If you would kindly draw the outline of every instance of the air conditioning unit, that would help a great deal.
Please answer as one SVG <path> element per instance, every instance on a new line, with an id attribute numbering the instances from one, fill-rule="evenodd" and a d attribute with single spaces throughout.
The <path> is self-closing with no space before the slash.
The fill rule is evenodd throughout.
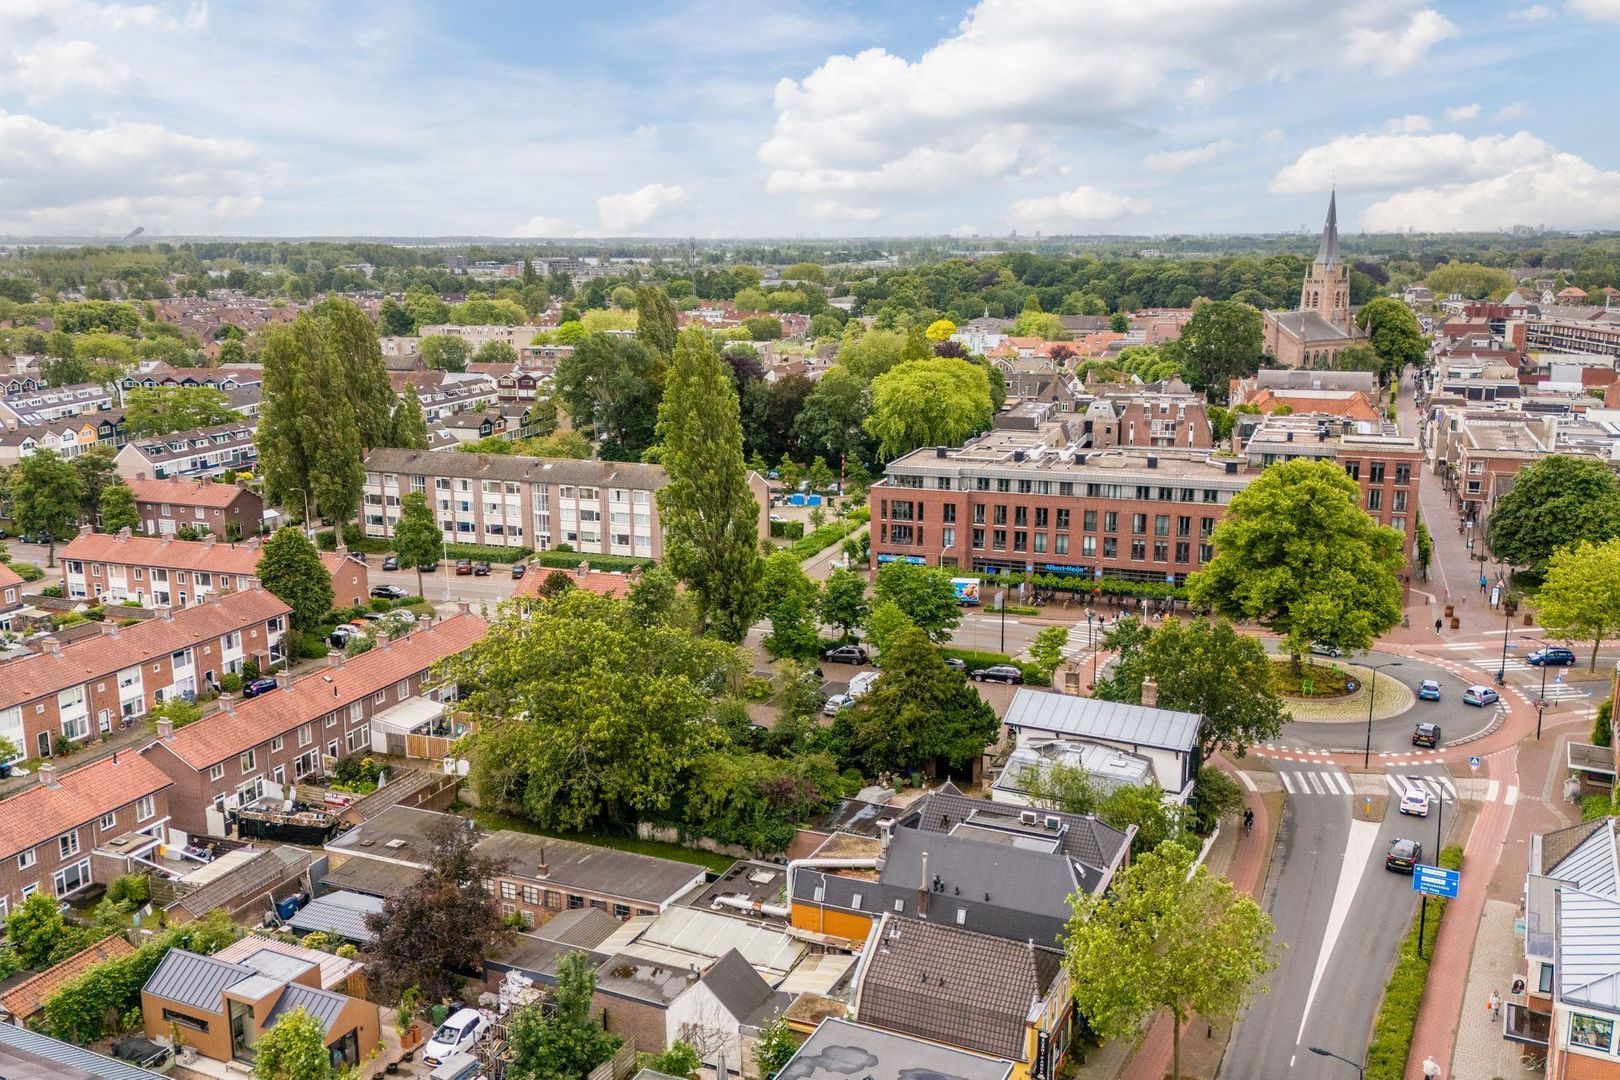
<path id="1" fill-rule="evenodd" d="M 1037 823 L 1038 815 L 1035 810 L 1025 810 L 1020 812 L 1019 819 L 1021 824 L 1033 826 Z"/>
<path id="2" fill-rule="evenodd" d="M 1046 829 L 1055 831 L 1061 828 L 1062 824 L 1062 819 L 1059 815 L 1049 814 L 1044 818 L 1044 825 Z"/>

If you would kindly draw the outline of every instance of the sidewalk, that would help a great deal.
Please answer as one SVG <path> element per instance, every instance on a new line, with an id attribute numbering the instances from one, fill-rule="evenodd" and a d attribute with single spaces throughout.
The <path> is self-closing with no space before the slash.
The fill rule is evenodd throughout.
<path id="1" fill-rule="evenodd" d="M 1464 1007 L 1447 1076 L 1461 1078 L 1515 1077 L 1520 1071 L 1519 1058 L 1524 1048 L 1503 1038 L 1500 1021 L 1489 1022 L 1485 1004 L 1493 991 L 1505 1000 L 1512 977 L 1522 974 L 1523 954 L 1520 939 L 1514 934 L 1514 921 L 1518 914 L 1517 904 L 1496 900 L 1486 902 L 1474 941 L 1472 963 L 1463 999 Z"/>

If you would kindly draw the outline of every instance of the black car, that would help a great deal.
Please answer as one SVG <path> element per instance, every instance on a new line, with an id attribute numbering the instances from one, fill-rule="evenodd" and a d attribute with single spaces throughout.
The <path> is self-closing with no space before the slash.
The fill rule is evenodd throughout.
<path id="1" fill-rule="evenodd" d="M 988 667 L 973 670 L 969 677 L 975 681 L 996 681 L 1011 684 L 1020 684 L 1025 680 L 1021 669 L 1012 665 L 993 665 Z"/>
<path id="2" fill-rule="evenodd" d="M 822 654 L 823 661 L 835 663 L 858 664 L 865 664 L 869 662 L 870 655 L 866 647 L 856 644 L 845 644 L 825 650 Z"/>
<path id="3" fill-rule="evenodd" d="M 416 568 L 423 573 L 432 573 L 437 571 L 439 565 L 437 561 L 433 561 L 424 564 Z"/>
<path id="4" fill-rule="evenodd" d="M 390 555 L 384 558 L 382 565 L 383 571 L 395 571 L 399 569 L 399 564 L 398 557 Z"/>
<path id="5" fill-rule="evenodd" d="M 1530 653 L 1526 658 L 1527 662 L 1534 666 L 1573 666 L 1576 662 L 1576 656 L 1570 648 L 1552 646 L 1548 646 Z"/>
<path id="6" fill-rule="evenodd" d="M 489 562 L 485 561 L 478 561 L 473 564 L 473 574 L 476 576 L 488 576 L 491 572 L 491 566 Z"/>
<path id="7" fill-rule="evenodd" d="M 1416 865 L 1422 862 L 1423 848 L 1420 841 L 1397 838 L 1391 841 L 1385 861 L 1386 870 L 1404 873 L 1413 873 Z"/>
<path id="8" fill-rule="evenodd" d="M 526 564 L 520 563 L 514 563 L 511 568 L 511 576 L 514 580 L 523 578 L 526 574 Z"/>
<path id="9" fill-rule="evenodd" d="M 370 596 L 374 598 L 398 600 L 407 595 L 405 590 L 401 586 L 387 584 L 370 587 Z"/>
<path id="10" fill-rule="evenodd" d="M 243 685 L 242 692 L 244 698 L 253 698 L 274 690 L 278 685 L 274 678 L 262 677 L 248 681 Z"/>
<path id="11" fill-rule="evenodd" d="M 1437 748 L 1441 739 L 1441 729 L 1438 724 L 1425 722 L 1416 725 L 1412 738 L 1412 745 L 1433 748 Z"/>

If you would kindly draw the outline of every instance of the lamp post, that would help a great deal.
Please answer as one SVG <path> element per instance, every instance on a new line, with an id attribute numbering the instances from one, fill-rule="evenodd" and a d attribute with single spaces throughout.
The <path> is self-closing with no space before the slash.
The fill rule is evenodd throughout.
<path id="1" fill-rule="evenodd" d="M 1545 696 L 1548 664 L 1544 658 L 1543 662 L 1539 665 L 1541 669 L 1541 684 L 1537 702 L 1538 720 L 1536 737 L 1539 742 L 1541 738 L 1544 713 L 1547 702 Z M 1551 647 L 1551 643 L 1544 639 L 1535 638 L 1530 639 L 1537 642 L 1545 648 Z"/>
<path id="2" fill-rule="evenodd" d="M 1505 666 L 1508 647 L 1508 639 L 1511 623 L 1511 617 L 1510 608 L 1507 600 L 1513 568 L 1509 565 L 1504 565 L 1502 572 L 1502 578 L 1500 587 L 1502 591 L 1500 598 L 1504 615 L 1503 643 L 1497 681 L 1499 685 L 1505 685 Z"/>
<path id="3" fill-rule="evenodd" d="M 1088 606 L 1086 614 L 1086 619 L 1088 627 L 1088 647 L 1091 651 L 1093 656 L 1093 675 L 1090 686 L 1094 689 L 1097 678 L 1098 659 L 1095 644 L 1095 625 L 1096 613 Z"/>
<path id="4" fill-rule="evenodd" d="M 1379 670 L 1389 667 L 1402 666 L 1402 661 L 1390 661 L 1383 664 L 1370 666 L 1373 675 L 1369 683 L 1368 690 L 1369 702 L 1366 735 L 1366 745 L 1364 755 L 1364 768 L 1370 767 L 1370 750 L 1376 683 L 1376 677 Z"/>
<path id="5" fill-rule="evenodd" d="M 1357 1070 L 1359 1079 L 1364 1080 L 1366 1071 L 1361 1064 L 1320 1047 L 1312 1046 L 1310 1052 L 1317 1055 L 1335 1059 L 1350 1065 Z"/>

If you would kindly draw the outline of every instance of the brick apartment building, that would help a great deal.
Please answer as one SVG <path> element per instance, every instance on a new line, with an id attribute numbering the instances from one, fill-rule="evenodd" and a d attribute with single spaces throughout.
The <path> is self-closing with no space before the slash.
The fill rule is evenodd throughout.
<path id="1" fill-rule="evenodd" d="M 68 598 L 102 598 L 115 604 L 129 598 L 151 607 L 184 607 L 202 602 L 215 595 L 248 589 L 257 583 L 257 566 L 262 553 L 258 538 L 235 544 L 218 541 L 212 533 L 198 541 L 178 541 L 169 536 L 134 536 L 126 529 L 114 534 L 91 532 L 88 526 L 81 526 L 80 534 L 59 551 Z M 350 556 L 324 551 L 319 555 L 331 578 L 335 607 L 365 604 L 370 594 L 367 565 Z"/>
<path id="2" fill-rule="evenodd" d="M 24 584 L 23 579 L 7 565 L 0 563 L 0 630 L 9 629 L 12 614 L 21 608 Z"/>
<path id="3" fill-rule="evenodd" d="M 268 694 L 231 705 L 177 731 L 160 721 L 157 739 L 141 753 L 174 782 L 175 828 L 191 835 L 222 834 L 224 813 L 251 803 L 307 776 L 323 774 L 337 758 L 370 751 L 372 716 L 422 694 L 434 664 L 465 650 L 485 636 L 487 623 L 465 612 L 391 640 L 380 634 L 377 648 L 295 681 Z M 454 687 L 434 691 L 442 701 L 454 696 Z"/>
<path id="4" fill-rule="evenodd" d="M 180 477 L 210 478 L 228 471 L 250 470 L 257 462 L 258 454 L 254 439 L 256 423 L 249 419 L 222 425 L 133 440 L 124 445 L 115 459 L 116 472 L 126 479 L 143 476 L 165 479 Z"/>
<path id="5" fill-rule="evenodd" d="M 367 457 L 363 524 L 367 537 L 391 537 L 404 494 L 424 493 L 439 522 L 446 542 L 548 550 L 566 542 L 579 552 L 659 559 L 664 554 L 655 494 L 668 480 L 661 466 L 636 463 L 388 449 L 375 449 Z"/>
<path id="6" fill-rule="evenodd" d="M 265 590 L 254 588 L 123 628 L 112 621 L 102 623 L 102 635 L 63 645 L 47 637 L 45 651 L 0 665 L 0 734 L 18 747 L 22 756 L 51 757 L 58 737 L 83 743 L 112 730 L 121 720 L 137 718 L 168 697 L 203 691 L 228 673 L 239 673 L 250 658 L 265 668 L 281 659 L 282 637 L 288 626 L 289 606 Z"/>
<path id="7" fill-rule="evenodd" d="M 233 523 L 237 537 L 251 537 L 258 534 L 264 519 L 264 503 L 259 494 L 239 485 L 183 480 L 154 480 L 138 476 L 127 482 L 133 492 L 143 531 L 153 535 L 169 535 L 186 524 L 198 531 L 222 537 L 229 536 Z"/>
<path id="8" fill-rule="evenodd" d="M 151 867 L 156 849 L 167 841 L 169 778 L 137 754 L 125 752 L 61 774 L 48 762 L 39 767 L 39 784 L 0 801 L 0 919 L 39 889 L 59 899 L 75 894 L 95 882 L 108 882 L 125 873 Z"/>

